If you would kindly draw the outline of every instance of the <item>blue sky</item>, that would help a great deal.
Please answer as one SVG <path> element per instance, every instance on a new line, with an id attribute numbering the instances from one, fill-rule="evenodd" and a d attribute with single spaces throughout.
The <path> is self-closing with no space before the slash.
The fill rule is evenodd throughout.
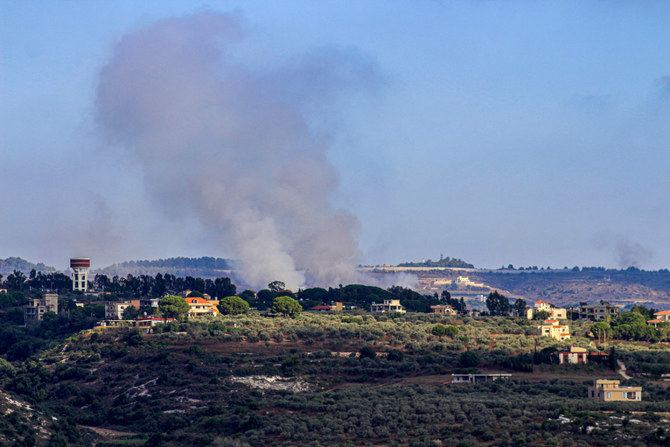
<path id="1" fill-rule="evenodd" d="M 64 268 L 70 256 L 90 256 L 99 267 L 120 260 L 181 256 L 234 256 L 223 242 L 214 241 L 197 216 L 158 209 L 147 183 L 147 172 L 129 150 L 115 147 L 101 137 L 95 117 L 97 88 L 101 69 L 109 62 L 116 43 L 124 36 L 163 19 L 208 11 L 234 14 L 243 29 L 243 37 L 226 45 L 226 59 L 259 72 L 275 73 L 317 50 L 331 49 L 356 57 L 374 70 L 373 86 L 330 95 L 318 113 L 305 112 L 310 126 L 329 136 L 327 155 L 338 175 L 338 185 L 330 194 L 331 206 L 351 212 L 359 219 L 358 241 L 363 263 L 392 263 L 444 256 L 459 257 L 480 267 L 601 265 L 615 267 L 667 268 L 670 264 L 670 26 L 670 6 L 667 2 L 593 1 L 416 1 L 320 2 L 308 1 L 209 2 L 194 6 L 190 1 L 140 2 L 8 1 L 0 3 L 0 224 L 0 257 L 19 256 Z"/>

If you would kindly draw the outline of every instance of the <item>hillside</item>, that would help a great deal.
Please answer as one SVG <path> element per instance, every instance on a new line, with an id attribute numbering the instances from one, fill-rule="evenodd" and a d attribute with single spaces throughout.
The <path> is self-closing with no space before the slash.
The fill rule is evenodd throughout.
<path id="1" fill-rule="evenodd" d="M 495 271 L 478 273 L 472 276 L 494 287 L 508 290 L 513 294 L 525 297 L 530 301 L 545 300 L 562 306 L 587 302 L 597 302 L 604 300 L 618 305 L 645 304 L 660 309 L 670 308 L 670 272 L 666 271 L 583 269 L 579 271 L 531 271 L 509 274 L 502 271 Z"/>
<path id="2" fill-rule="evenodd" d="M 460 259 L 456 258 L 444 257 L 441 255 L 439 261 L 433 261 L 430 259 L 424 261 L 418 262 L 406 262 L 398 264 L 399 267 L 438 267 L 461 268 L 474 268 L 474 265 L 468 263 Z"/>
<path id="3" fill-rule="evenodd" d="M 127 276 L 129 273 L 135 276 L 144 275 L 154 276 L 158 273 L 164 274 L 167 273 L 180 277 L 193 276 L 191 277 L 214 278 L 229 275 L 233 265 L 233 261 L 221 258 L 207 257 L 194 258 L 180 257 L 155 260 L 144 260 L 128 261 L 111 265 L 101 269 L 92 270 L 92 274 L 103 274 L 111 277 L 116 275 L 121 276 Z"/>
<path id="4" fill-rule="evenodd" d="M 453 296 L 485 294 L 497 289 L 511 298 L 522 298 L 528 302 L 544 300 L 560 306 L 575 305 L 581 302 L 596 303 L 603 300 L 622 306 L 627 306 L 637 303 L 660 309 L 670 309 L 670 272 L 666 270 L 646 271 L 636 269 L 616 270 L 607 270 L 603 268 L 564 269 L 558 270 L 517 270 L 505 269 L 497 270 L 446 268 L 429 268 L 385 266 L 365 269 L 366 273 L 381 280 L 386 276 L 401 272 L 416 275 L 421 293 L 435 293 L 447 288 Z"/>
<path id="5" fill-rule="evenodd" d="M 159 333 L 148 335 L 124 328 L 82 332 L 24 362 L 16 362 L 12 374 L 0 377 L 5 390 L 63 422 L 62 436 L 68 436 L 66 445 L 91 445 L 86 436 L 114 445 L 180 446 L 185 445 L 219 446 L 308 445 L 430 445 L 501 444 L 530 445 L 542 441 L 557 445 L 621 445 L 670 429 L 670 423 L 654 412 L 667 411 L 670 394 L 667 385 L 642 374 L 651 361 L 659 374 L 670 368 L 667 345 L 658 344 L 662 349 L 647 350 L 644 346 L 617 342 L 619 354 L 645 391 L 644 402 L 608 403 L 585 399 L 587 386 L 594 378 L 617 377 L 606 363 L 561 367 L 547 363 L 549 356 L 531 354 L 568 346 L 546 338 L 534 338 L 535 327 L 527 320 L 457 317 L 446 319 L 430 314 L 385 315 L 305 313 L 295 319 L 266 316 L 256 313 L 247 316 L 223 317 L 165 326 Z M 476 371 L 485 373 L 504 372 L 514 375 L 506 382 L 467 386 L 451 385 L 451 373 Z M 437 321 L 456 326 L 459 332 L 455 337 L 436 337 L 430 332 Z M 576 323 L 573 344 L 586 345 L 587 325 Z M 622 418 L 631 418 L 630 411 L 640 412 L 640 423 L 621 425 Z M 583 426 L 599 427 L 585 433 Z"/>
<path id="6" fill-rule="evenodd" d="M 0 259 L 0 274 L 5 276 L 12 273 L 15 269 L 27 274 L 32 270 L 47 272 L 55 272 L 56 270 L 54 267 L 48 266 L 43 263 L 33 263 L 18 257 L 9 257 L 5 259 Z"/>

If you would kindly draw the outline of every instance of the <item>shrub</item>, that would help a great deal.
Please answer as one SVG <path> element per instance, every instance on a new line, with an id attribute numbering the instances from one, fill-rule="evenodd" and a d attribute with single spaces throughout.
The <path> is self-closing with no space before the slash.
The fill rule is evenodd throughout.
<path id="1" fill-rule="evenodd" d="M 376 353 L 372 347 L 368 346 L 364 346 L 359 352 L 360 354 L 360 358 L 368 358 L 372 359 L 376 357 Z"/>

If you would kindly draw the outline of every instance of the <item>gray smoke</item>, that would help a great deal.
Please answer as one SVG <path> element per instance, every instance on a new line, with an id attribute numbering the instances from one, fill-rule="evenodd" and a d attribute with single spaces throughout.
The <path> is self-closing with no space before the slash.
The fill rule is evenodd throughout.
<path id="1" fill-rule="evenodd" d="M 637 267 L 641 267 L 652 258 L 652 252 L 638 243 L 625 240 L 617 242 L 616 248 L 616 252 L 618 260 L 618 264 L 620 268 Z"/>
<path id="2" fill-rule="evenodd" d="M 126 35 L 115 45 L 111 59 L 101 70 L 96 105 L 98 123 L 113 142 L 127 147 L 142 166 L 148 191 L 167 216 L 194 215 L 208 232 L 215 251 L 232 255 L 240 261 L 244 280 L 255 288 L 279 279 L 294 288 L 308 284 L 332 285 L 356 280 L 355 264 L 359 253 L 356 237 L 359 225 L 355 215 L 330 207 L 329 196 L 337 185 L 337 175 L 327 156 L 329 135 L 314 126 L 319 113 L 330 114 L 335 99 L 350 93 L 373 89 L 380 81 L 373 64 L 354 51 L 315 51 L 292 62 L 291 67 L 271 70 L 245 67 L 234 64 L 224 51 L 244 36 L 236 16 L 207 12 L 181 18 L 163 20 Z"/>

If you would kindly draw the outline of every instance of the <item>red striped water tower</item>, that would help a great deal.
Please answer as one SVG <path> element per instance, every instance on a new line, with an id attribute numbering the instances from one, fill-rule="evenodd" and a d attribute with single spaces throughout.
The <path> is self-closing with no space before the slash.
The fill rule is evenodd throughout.
<path id="1" fill-rule="evenodd" d="M 73 272 L 72 275 L 72 280 L 73 290 L 78 290 L 86 293 L 87 288 L 88 274 L 88 270 L 90 266 L 90 258 L 71 258 L 70 262 L 70 266 Z"/>

